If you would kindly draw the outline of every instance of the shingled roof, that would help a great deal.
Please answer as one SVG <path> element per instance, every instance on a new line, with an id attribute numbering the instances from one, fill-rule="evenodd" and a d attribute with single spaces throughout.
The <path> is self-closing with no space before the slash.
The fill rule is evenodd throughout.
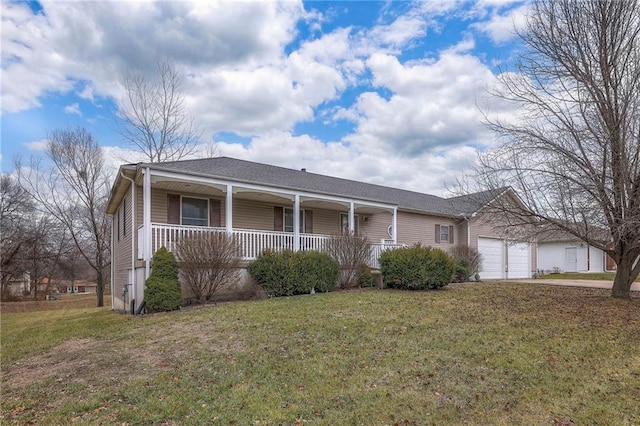
<path id="1" fill-rule="evenodd" d="M 470 214 L 480 209 L 484 204 L 480 203 L 493 194 L 488 191 L 479 197 L 468 196 L 451 198 L 444 198 L 433 195 L 367 183 L 265 164 L 225 157 L 176 161 L 150 164 L 140 164 L 141 167 L 150 167 L 156 169 L 242 182 L 337 196 L 396 205 L 401 209 L 458 217 L 462 214 Z"/>

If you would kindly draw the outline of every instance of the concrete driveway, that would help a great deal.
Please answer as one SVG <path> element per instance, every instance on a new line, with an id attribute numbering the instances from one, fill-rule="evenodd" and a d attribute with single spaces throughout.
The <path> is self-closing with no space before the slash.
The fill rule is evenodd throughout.
<path id="1" fill-rule="evenodd" d="M 555 279 L 520 279 L 511 281 L 516 282 L 551 285 L 564 286 L 581 287 L 594 288 L 611 289 L 613 285 L 613 281 L 585 280 L 556 279 Z M 631 291 L 640 291 L 640 282 L 634 282 L 631 287 Z"/>

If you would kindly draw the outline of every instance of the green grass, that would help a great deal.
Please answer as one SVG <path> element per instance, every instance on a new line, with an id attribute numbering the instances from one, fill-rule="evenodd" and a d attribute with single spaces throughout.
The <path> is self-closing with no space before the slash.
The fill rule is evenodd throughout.
<path id="1" fill-rule="evenodd" d="M 453 285 L 443 291 L 411 292 L 384 290 L 333 293 L 238 303 L 139 318 L 126 317 L 101 308 L 2 315 L 2 424 L 23 423 L 62 424 L 77 422 L 88 424 L 309 424 L 313 425 L 460 424 L 640 424 L 640 299 L 613 300 L 606 290 L 510 284 Z"/>
<path id="2" fill-rule="evenodd" d="M 555 279 L 578 280 L 602 280 L 613 281 L 615 277 L 615 273 L 555 273 L 551 274 L 540 275 L 538 278 L 541 279 Z M 640 282 L 640 276 L 635 280 Z"/>

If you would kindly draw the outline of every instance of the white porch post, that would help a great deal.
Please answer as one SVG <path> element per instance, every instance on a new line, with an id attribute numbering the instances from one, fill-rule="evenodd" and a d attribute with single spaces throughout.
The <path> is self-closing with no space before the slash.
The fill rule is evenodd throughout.
<path id="1" fill-rule="evenodd" d="M 152 238 L 151 231 L 151 183 L 150 170 L 147 166 L 144 171 L 143 186 L 143 211 L 144 243 L 143 241 L 144 246 L 145 274 L 145 280 L 149 277 L 150 273 L 151 253 Z"/>
<path id="2" fill-rule="evenodd" d="M 348 220 L 349 224 L 349 232 L 354 234 L 355 230 L 355 222 L 354 207 L 354 203 L 350 201 L 349 210 L 349 216 Z"/>
<path id="3" fill-rule="evenodd" d="M 394 207 L 392 215 L 392 239 L 394 244 L 397 244 L 397 207 Z"/>
<path id="4" fill-rule="evenodd" d="M 293 251 L 300 251 L 300 196 L 297 194 L 294 195 L 293 218 L 294 236 L 293 247 Z"/>
<path id="5" fill-rule="evenodd" d="M 233 199 L 232 185 L 228 184 L 226 188 L 225 214 L 225 219 L 226 229 L 227 233 L 232 233 L 233 229 L 233 212 L 232 197 Z"/>

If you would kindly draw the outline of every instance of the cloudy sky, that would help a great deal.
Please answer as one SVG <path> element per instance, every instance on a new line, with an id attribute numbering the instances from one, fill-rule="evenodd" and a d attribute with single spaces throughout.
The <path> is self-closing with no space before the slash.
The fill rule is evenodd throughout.
<path id="1" fill-rule="evenodd" d="M 2 45 L 1 114 L 2 171 L 12 170 L 14 156 L 39 155 L 50 131 L 59 128 L 82 126 L 94 134 L 114 164 L 120 158 L 132 163 L 140 160 L 115 130 L 117 113 L 124 92 L 118 81 L 126 68 L 152 74 L 158 61 L 169 60 L 177 64 L 183 74 L 187 106 L 203 131 L 203 146 L 215 143 L 219 153 L 223 155 L 441 195 L 458 177 L 473 165 L 478 151 L 491 150 L 496 138 L 481 125 L 481 109 L 499 110 L 504 107 L 487 95 L 486 87 L 494 84 L 498 71 L 509 69 L 521 49 L 512 31 L 523 25 L 527 2 L 510 0 L 386 2 L 353 1 L 305 2 L 290 0 L 282 2 L 251 1 L 193 2 L 67 1 L 11 2 L 2 0 Z"/>

